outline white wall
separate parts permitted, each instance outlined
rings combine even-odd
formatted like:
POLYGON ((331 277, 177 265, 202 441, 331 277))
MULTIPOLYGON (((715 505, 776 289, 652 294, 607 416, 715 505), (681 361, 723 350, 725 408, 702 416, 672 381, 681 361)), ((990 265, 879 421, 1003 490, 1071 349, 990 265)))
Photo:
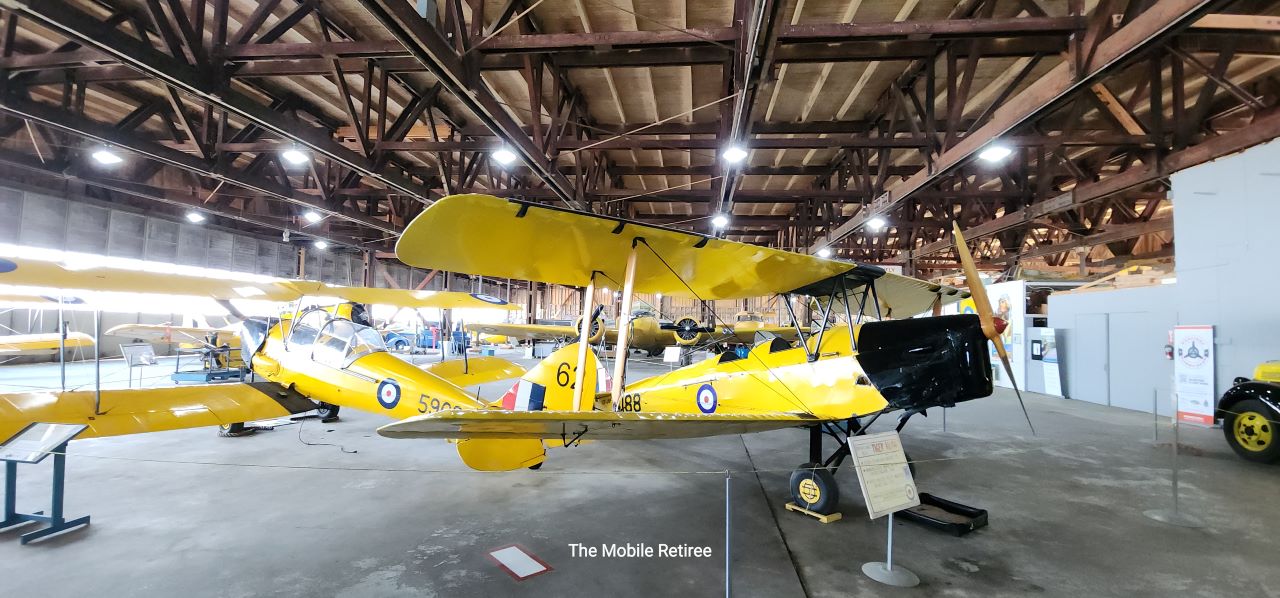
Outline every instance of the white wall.
POLYGON ((1235 376, 1248 376, 1259 361, 1280 359, 1280 142, 1275 141, 1232 156, 1176 173, 1171 178, 1174 203, 1179 324, 1214 324, 1218 395, 1227 389, 1235 376))
POLYGON ((1138 288, 1076 293, 1056 293, 1049 296, 1049 326, 1058 329, 1059 351, 1064 393, 1068 398, 1150 412, 1153 390, 1157 393, 1158 412, 1167 416, 1171 411, 1170 384, 1173 366, 1163 355, 1163 348, 1167 341, 1167 333, 1177 322, 1176 295, 1178 285, 1160 285, 1138 288))

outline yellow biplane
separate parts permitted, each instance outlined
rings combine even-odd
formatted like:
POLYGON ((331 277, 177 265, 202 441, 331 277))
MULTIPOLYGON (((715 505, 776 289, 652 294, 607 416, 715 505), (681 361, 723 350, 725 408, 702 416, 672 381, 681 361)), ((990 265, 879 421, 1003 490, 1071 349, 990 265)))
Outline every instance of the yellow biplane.
POLYGON ((65 337, 60 333, 44 333, 0 336, 0 358, 29 355, 46 355, 55 354, 64 349, 83 349, 93 346, 93 337, 81 332, 68 332, 65 337))
MULTIPOLYGON (((461 448, 483 442, 484 463, 463 458, 474 468, 511 468, 543 459, 545 446, 573 446, 578 441, 701 437, 795 427, 809 428, 811 457, 792 475, 792 491, 797 503, 819 513, 831 512, 839 498, 832 473, 849 454, 848 441, 886 411, 901 410, 899 429, 912 414, 992 394, 992 375, 986 342, 998 336, 998 324, 988 310, 977 315, 936 316, 942 305, 970 296, 960 290, 886 272, 880 268, 733 242, 619 219, 480 195, 444 197, 409 225, 397 245, 398 258, 412 266, 585 287, 583 313, 592 313, 593 290, 600 281, 623 280, 621 313, 631 313, 632 293, 660 293, 704 301, 778 295, 790 314, 798 343, 772 337, 745 352, 728 352, 671 372, 624 384, 630 325, 620 321, 612 391, 591 394, 597 363, 586 343, 592 331, 583 324, 578 342, 553 354, 518 382, 501 408, 458 408, 423 414, 380 427, 383 436, 455 439, 461 448), (801 323, 791 306, 791 296, 811 296, 817 305, 817 323, 801 323), (470 241, 483 233, 505 241, 478 251, 470 241), (824 435, 836 439, 838 448, 824 458, 821 446, 824 435), (556 242, 546 243, 547 230, 556 230, 556 242), (936 317, 909 318, 932 309, 936 317), (527 253, 530 246, 541 248, 536 256, 527 253), (799 482, 811 480, 802 494, 799 482)), ((972 286, 981 288, 970 258, 965 265, 972 286)))

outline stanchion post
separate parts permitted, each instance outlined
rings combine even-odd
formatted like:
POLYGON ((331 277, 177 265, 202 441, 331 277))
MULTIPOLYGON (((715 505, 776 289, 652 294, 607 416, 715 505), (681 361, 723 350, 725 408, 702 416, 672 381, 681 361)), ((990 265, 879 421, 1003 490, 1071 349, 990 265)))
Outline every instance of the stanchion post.
POLYGON ((1158 441, 1158 409, 1157 405, 1158 399, 1158 390, 1153 387, 1152 396, 1153 431, 1152 441, 1154 442, 1158 441))
POLYGON ((898 587, 916 587, 920 582, 918 576, 913 572, 902 567, 895 568, 893 564, 893 545, 894 517, 892 512, 887 515, 888 528, 887 533, 886 558, 885 562, 870 562, 863 564, 862 569, 863 573, 875 581, 888 585, 898 587))
POLYGON ((731 545, 731 483, 730 472, 726 469, 725 476, 725 537, 724 541, 725 565, 725 576, 724 580, 725 590, 725 597, 730 598, 731 594, 731 577, 730 573, 731 553, 730 549, 731 545))
POLYGON ((1178 457, 1180 436, 1179 431, 1177 396, 1176 392, 1171 395, 1173 399, 1173 414, 1171 418, 1172 433, 1171 479, 1171 485, 1173 509, 1154 509, 1143 512, 1145 516, 1151 519, 1172 525, 1190 528, 1204 528, 1204 524, 1198 517, 1180 512, 1179 489, 1179 468, 1178 457))

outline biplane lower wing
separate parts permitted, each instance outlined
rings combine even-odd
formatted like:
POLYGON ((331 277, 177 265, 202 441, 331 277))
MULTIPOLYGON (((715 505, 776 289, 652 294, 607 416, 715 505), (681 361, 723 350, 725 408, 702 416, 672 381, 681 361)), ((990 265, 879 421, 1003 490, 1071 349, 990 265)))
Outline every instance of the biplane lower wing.
POLYGON ((79 438, 110 436, 220 425, 282 417, 315 409, 316 404, 300 394, 274 383, 255 383, 203 385, 141 389, 102 390, 99 413, 95 413, 95 391, 39 392, 0 394, 0 439, 6 439, 32 422, 83 424, 90 426, 79 438))
POLYGON ((74 332, 67 334, 65 341, 60 344, 60 333, 49 333, 0 336, 0 357, 6 357, 22 355, 37 355, 55 353, 63 346, 68 349, 89 348, 94 344, 93 338, 84 333, 74 332))
POLYGON ((759 432, 808 425, 822 421, 812 415, 797 413, 706 415, 701 414, 588 411, 511 411, 496 409, 479 410, 452 410, 412 417, 382 426, 377 430, 380 435, 393 438, 480 439, 634 440, 694 438, 759 432))
POLYGON ((547 340, 576 339, 580 333, 575 327, 566 325, 510 324, 467 324, 465 327, 468 331, 492 335, 497 335, 526 340, 547 340))

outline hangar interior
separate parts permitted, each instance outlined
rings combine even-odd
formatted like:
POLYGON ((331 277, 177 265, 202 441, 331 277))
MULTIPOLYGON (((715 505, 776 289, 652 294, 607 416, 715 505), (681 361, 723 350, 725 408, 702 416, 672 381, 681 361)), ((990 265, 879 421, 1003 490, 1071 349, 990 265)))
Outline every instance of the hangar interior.
POLYGON ((0 593, 7 596, 350 596, 633 595, 1274 596, 1280 579, 1272 564, 1280 387, 1275 269, 1280 120, 1280 1, 1216 0, 4 0, 0 9, 0 453, 6 471, 0 537, 0 593))

